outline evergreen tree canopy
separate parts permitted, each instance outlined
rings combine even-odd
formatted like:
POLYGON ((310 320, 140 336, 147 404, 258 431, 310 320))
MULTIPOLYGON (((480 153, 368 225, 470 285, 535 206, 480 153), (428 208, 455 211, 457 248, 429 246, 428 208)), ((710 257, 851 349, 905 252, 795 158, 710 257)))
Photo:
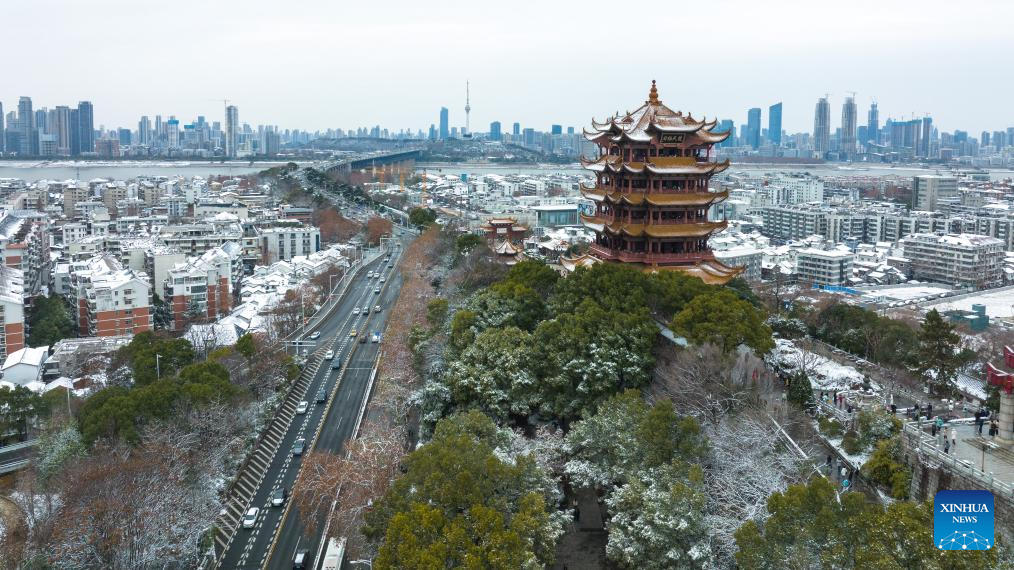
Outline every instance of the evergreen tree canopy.
POLYGON ((953 391, 959 363, 959 347, 960 338, 954 331, 954 326, 944 320, 938 311, 934 309, 927 313, 919 333, 919 347, 918 351, 919 359, 917 369, 933 392, 939 394, 949 394, 953 391))
POLYGON ((374 563, 377 569, 426 568, 495 568, 500 569, 541 568, 552 564, 556 540, 562 532, 562 522, 551 516, 551 482, 527 454, 511 459, 496 451, 505 441, 499 429, 484 415, 475 411, 442 419, 438 424, 432 440, 409 455, 405 463, 405 472, 367 515, 366 536, 381 545, 374 563))

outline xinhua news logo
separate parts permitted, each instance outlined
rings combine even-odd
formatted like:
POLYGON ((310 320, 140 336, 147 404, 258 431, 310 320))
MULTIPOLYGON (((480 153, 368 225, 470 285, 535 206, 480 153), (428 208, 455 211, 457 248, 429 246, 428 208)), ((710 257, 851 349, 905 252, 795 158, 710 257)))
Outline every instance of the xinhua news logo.
POLYGON ((991 492, 982 490, 944 490, 936 493, 934 504, 934 543, 940 550, 986 550, 992 548, 994 543, 994 497, 991 492))

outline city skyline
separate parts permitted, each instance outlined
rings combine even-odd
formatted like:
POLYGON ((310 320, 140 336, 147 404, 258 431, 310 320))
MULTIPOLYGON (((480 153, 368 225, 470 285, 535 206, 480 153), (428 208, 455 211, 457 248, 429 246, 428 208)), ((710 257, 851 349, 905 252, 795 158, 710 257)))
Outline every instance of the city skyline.
MULTIPOLYGON (((849 7, 856 18, 843 18, 831 8, 813 13, 812 5, 795 2, 761 6, 738 2, 718 2, 708 15, 710 22, 721 22, 723 42, 710 42, 697 64, 658 70, 648 62, 631 61, 604 45, 586 44, 581 55, 567 56, 573 39, 599 26, 596 5, 528 5, 475 13, 461 3, 420 7, 398 1, 378 19, 370 6, 332 6, 322 3, 276 17, 262 15, 258 1, 241 10, 225 6, 181 2, 141 9, 123 1, 104 2, 117 10, 96 10, 95 5, 53 1, 8 7, 10 21, 31 21, 45 11, 51 40, 30 58, 12 59, 6 67, 0 97, 7 108, 22 95, 32 96, 38 106, 53 106, 66 100, 91 100, 103 109, 95 125, 127 126, 156 110, 185 117, 222 114, 221 99, 229 98, 251 122, 309 130, 380 124, 394 130, 427 128, 442 105, 450 109, 450 126, 465 126, 465 82, 470 81, 472 125, 518 122, 542 130, 555 123, 579 127, 614 101, 641 97, 645 85, 655 78, 674 109, 702 109, 742 124, 750 107, 784 103, 783 127, 789 132, 809 131, 815 98, 830 92, 832 107, 839 108, 848 92, 857 91, 856 105, 863 110, 876 98, 886 118, 904 119, 931 114, 942 130, 994 130, 1014 124, 1014 114, 1002 96, 1014 80, 993 71, 1002 67, 1002 40, 981 33, 979 22, 1014 15, 1014 7, 988 2, 969 2, 959 11, 947 11, 947 38, 924 32, 943 17, 941 2, 882 5, 864 2, 849 7), (152 22, 188 22, 188 42, 150 42, 137 50, 128 34, 87 34, 97 28, 143 29, 152 22), (637 82, 588 86, 603 68, 616 65, 637 82), (969 105, 967 85, 980 82, 984 73, 992 78, 991 89, 977 92, 975 105, 969 105), (132 84, 151 87, 125 89, 116 74, 129 68, 132 84), (275 70, 298 81, 298 87, 268 80, 275 70), (510 42, 515 30, 524 29, 525 43, 510 42), (687 81, 687 73, 708 75, 706 82, 687 81), (903 49, 883 49, 884 36, 903 49), (229 53, 254 53, 257 57, 231 58, 229 53), (773 28, 783 33, 761 36, 758 31, 773 28), (940 81, 941 69, 947 68, 947 82, 940 81), (60 75, 50 73, 59 63, 60 75), (203 14, 191 22, 190 13, 203 14)), ((659 13, 652 26, 667 30, 693 19, 682 10, 659 13)), ((650 34, 632 34, 631 50, 658 49, 650 34)), ((9 29, 10 41, 32 43, 31 29, 9 29)))

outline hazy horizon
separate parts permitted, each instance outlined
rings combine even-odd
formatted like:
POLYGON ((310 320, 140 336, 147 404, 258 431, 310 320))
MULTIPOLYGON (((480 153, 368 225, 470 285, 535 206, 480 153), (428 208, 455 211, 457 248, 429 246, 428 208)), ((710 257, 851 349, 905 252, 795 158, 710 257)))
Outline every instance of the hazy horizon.
POLYGON ((878 100, 881 121, 930 115, 940 130, 994 131, 1014 125, 1014 111, 1006 100, 1014 81, 1005 71, 1006 34, 983 29, 982 23, 1009 21, 1014 5, 981 0, 962 3, 959 11, 942 2, 857 2, 845 7, 794 1, 771 3, 716 1, 695 6, 631 5, 620 11, 608 2, 517 3, 492 8, 465 2, 353 4, 313 1, 290 5, 286 12, 266 0, 227 4, 181 0, 169 5, 110 0, 85 3, 62 0, 45 0, 5 7, 7 44, 27 47, 21 56, 6 60, 0 94, 5 113, 16 109, 18 96, 30 95, 36 108, 93 101, 96 126, 135 128, 140 115, 173 114, 185 123, 202 114, 210 121, 222 120, 224 98, 239 107, 240 122, 313 130, 381 126, 393 131, 427 129, 446 105, 452 126, 464 126, 465 81, 471 81, 471 130, 486 131, 493 120, 547 131, 552 123, 579 129, 595 118, 637 107, 646 97, 652 78, 657 80, 662 101, 678 110, 745 123, 749 107, 762 107, 765 129, 769 105, 783 102, 783 128, 789 132, 811 132, 816 98, 830 92, 832 130, 840 124, 841 104, 849 91, 855 91, 861 126, 872 98, 878 100), (11 25, 16 22, 45 22, 44 26, 11 25))

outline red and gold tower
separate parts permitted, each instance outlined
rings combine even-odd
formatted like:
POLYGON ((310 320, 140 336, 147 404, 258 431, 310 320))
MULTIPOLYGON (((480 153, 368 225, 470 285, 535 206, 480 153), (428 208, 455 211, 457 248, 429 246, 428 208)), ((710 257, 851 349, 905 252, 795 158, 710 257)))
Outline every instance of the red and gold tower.
MULTIPOLYGON (((726 199, 729 193, 708 191, 711 176, 728 168, 729 162, 712 161, 712 146, 725 140, 730 134, 712 132, 716 121, 696 120, 689 114, 674 111, 662 104, 653 80, 648 100, 636 111, 614 116, 603 123, 592 121, 593 131, 584 130, 585 137, 599 147, 600 155, 596 160, 582 160, 583 165, 596 174, 596 187, 582 190, 584 196, 595 203, 595 214, 581 216, 584 225, 594 230, 597 236, 588 253, 598 260, 636 264, 649 271, 679 270, 698 277, 709 284, 724 284, 741 272, 742 268, 729 267, 716 260, 708 245, 710 234, 726 227, 726 221, 708 221, 707 212, 712 203, 726 199)), ((589 259, 566 259, 565 266, 585 265, 589 259)))

